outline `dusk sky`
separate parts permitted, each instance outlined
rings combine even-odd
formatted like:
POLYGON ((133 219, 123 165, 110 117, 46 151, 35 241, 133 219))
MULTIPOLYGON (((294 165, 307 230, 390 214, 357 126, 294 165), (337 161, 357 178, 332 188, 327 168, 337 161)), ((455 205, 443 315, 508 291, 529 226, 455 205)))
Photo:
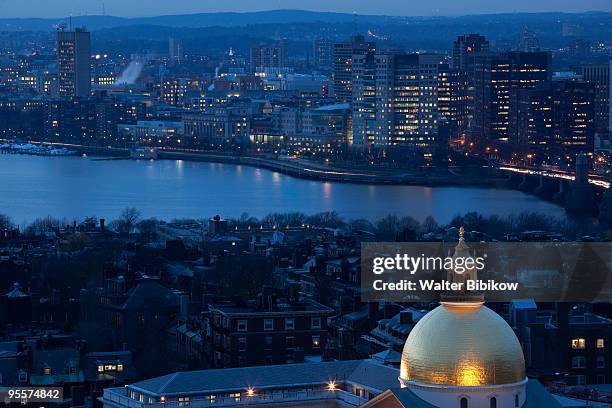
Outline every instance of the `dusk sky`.
POLYGON ((303 9, 321 11, 354 12, 365 14, 409 15, 454 15, 509 12, 530 12, 553 11, 578 12, 595 10, 612 11, 612 0, 462 0, 417 0, 310 0, 306 2, 302 0, 236 0, 224 2, 201 0, 0 0, 0 17, 61 17, 69 15, 102 14, 103 4, 107 15, 124 16, 147 16, 167 14, 185 14, 201 12, 228 11, 252 11, 276 9, 303 9))

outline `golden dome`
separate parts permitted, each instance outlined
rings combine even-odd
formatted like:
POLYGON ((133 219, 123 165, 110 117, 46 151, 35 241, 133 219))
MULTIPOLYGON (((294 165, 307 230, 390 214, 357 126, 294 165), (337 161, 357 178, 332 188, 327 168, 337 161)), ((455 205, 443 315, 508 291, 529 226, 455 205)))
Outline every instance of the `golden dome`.
POLYGON ((519 342, 509 325, 496 313, 479 303, 452 304, 444 303, 425 316, 416 324, 405 343, 402 355, 400 376, 402 380, 428 385, 465 386, 487 386, 518 383, 525 380, 525 367, 524 356, 519 342))

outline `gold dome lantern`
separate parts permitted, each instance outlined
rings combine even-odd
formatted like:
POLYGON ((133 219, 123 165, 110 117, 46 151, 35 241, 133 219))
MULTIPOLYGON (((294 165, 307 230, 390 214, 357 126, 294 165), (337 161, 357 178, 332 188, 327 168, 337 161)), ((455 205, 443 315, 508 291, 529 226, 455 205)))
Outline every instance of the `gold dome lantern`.
POLYGON ((510 326, 496 313, 479 302, 472 303, 444 303, 423 317, 415 326, 408 337, 402 353, 400 379, 403 384, 412 383, 427 385, 452 386, 470 386, 479 387, 519 383, 525 380, 525 367, 524 356, 519 342, 510 326))

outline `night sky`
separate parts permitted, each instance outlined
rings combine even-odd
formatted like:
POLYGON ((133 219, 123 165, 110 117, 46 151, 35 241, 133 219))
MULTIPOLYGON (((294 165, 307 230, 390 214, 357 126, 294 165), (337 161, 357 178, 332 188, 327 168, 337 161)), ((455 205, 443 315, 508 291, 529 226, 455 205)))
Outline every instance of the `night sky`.
POLYGON ((201 12, 228 11, 254 11, 276 9, 304 9, 320 11, 353 12, 364 14, 408 15, 455 15, 493 13, 558 11, 569 12, 579 12, 596 10, 603 11, 612 11, 612 0, 461 0, 376 0, 235 0, 223 2, 205 0, 0 0, 0 17, 56 17, 101 14, 104 8, 107 15, 124 16, 146 16, 170 14, 187 14, 201 12))

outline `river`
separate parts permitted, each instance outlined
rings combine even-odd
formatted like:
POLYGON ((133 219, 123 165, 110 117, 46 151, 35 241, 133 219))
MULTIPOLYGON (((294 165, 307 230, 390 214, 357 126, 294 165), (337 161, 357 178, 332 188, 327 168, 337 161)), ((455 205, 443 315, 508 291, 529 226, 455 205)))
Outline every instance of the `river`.
POLYGON ((334 210, 347 219, 365 218, 375 220, 388 214, 409 215, 420 220, 431 214, 438 222, 449 222, 455 214, 475 211, 488 215, 507 215, 524 211, 536 211, 561 217, 565 216, 563 208, 518 191, 475 187, 435 187, 349 184, 304 180, 275 172, 241 165, 178 161, 99 160, 94 158, 33 156, 10 154, 0 154, 0 212, 11 216, 16 223, 24 224, 38 217, 50 215, 71 221, 93 216, 114 219, 125 207, 135 207, 141 210, 144 216, 169 220, 175 218, 201 218, 219 214, 225 217, 235 217, 245 212, 254 216, 262 216, 272 212, 287 212, 298 211, 308 214, 334 210))

